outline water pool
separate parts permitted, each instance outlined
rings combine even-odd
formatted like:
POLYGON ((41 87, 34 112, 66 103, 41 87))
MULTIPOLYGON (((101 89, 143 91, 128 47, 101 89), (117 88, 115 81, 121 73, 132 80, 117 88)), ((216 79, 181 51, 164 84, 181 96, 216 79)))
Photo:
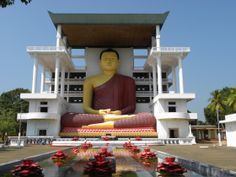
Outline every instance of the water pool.
MULTIPOLYGON (((158 174, 155 170, 158 162, 159 164, 164 159, 158 158, 158 160, 148 167, 143 165, 141 161, 136 158, 129 151, 119 148, 113 148, 113 153, 116 159, 116 173, 111 176, 114 177, 154 177, 158 176, 158 174)), ((87 151, 83 151, 77 154, 77 156, 66 165, 62 167, 59 167, 55 166, 51 159, 43 160, 45 161, 40 162, 41 167, 43 168, 43 172, 45 176, 46 177, 87 177, 88 175, 83 175, 84 168, 89 159, 93 157, 94 155, 98 150, 99 149, 88 149, 87 151)), ((203 176, 196 173, 188 170, 187 173, 183 173, 185 177, 203 177, 203 176)))
MULTIPOLYGON (((145 166, 137 154, 135 155, 127 150, 122 148, 109 147, 115 157, 116 165, 116 173, 112 173, 112 177, 155 177, 159 175, 156 171, 157 164, 163 162, 163 157, 160 155, 155 162, 148 166, 145 166)), ((99 148, 92 148, 85 151, 81 150, 74 158, 66 162, 62 167, 58 167, 52 162, 51 158, 44 160, 39 162, 39 164, 43 169, 43 173, 45 177, 87 177, 89 176, 84 174, 84 169, 88 162, 90 158, 93 158, 96 153, 101 149, 99 148)), ((205 177, 192 171, 188 170, 184 175, 186 177, 205 177)), ((8 173, 3 175, 0 175, 0 177, 13 177, 8 173)), ((72 154, 71 149, 66 152, 72 154)))

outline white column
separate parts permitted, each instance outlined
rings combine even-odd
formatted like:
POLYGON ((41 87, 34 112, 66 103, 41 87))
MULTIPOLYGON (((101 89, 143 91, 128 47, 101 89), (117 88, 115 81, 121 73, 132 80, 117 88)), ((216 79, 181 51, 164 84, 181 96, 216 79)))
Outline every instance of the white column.
POLYGON ((156 47, 160 47, 160 27, 158 24, 156 27, 156 47))
POLYGON ((175 66, 172 66, 172 82, 173 86, 173 90, 176 94, 176 73, 175 66))
POLYGON ((41 78, 41 84, 40 89, 40 93, 43 93, 45 86, 45 70, 43 65, 42 64, 41 78))
POLYGON ((58 93, 59 81, 59 75, 60 65, 60 61, 58 57, 57 56, 55 63, 55 73, 54 88, 54 93, 58 94, 56 93, 58 93))
POLYGON ((53 92, 52 91, 52 73, 49 69, 48 75, 49 73, 50 82, 51 80, 49 87, 49 93, 53 92))
POLYGON ((62 65, 61 72, 61 89, 60 96, 63 97, 64 97, 64 87, 65 73, 65 69, 62 65))
MULTIPOLYGON (((151 94, 152 87, 151 82, 151 72, 149 72, 149 90, 151 94)), ((153 100, 151 99, 152 97, 150 93, 149 96, 150 100, 153 100)))
POLYGON ((161 61, 160 57, 157 57, 157 68, 158 82, 158 93, 161 94, 163 93, 162 88, 162 74, 161 61))
POLYGON ((33 70, 32 85, 32 91, 30 92, 35 93, 36 91, 37 78, 38 66, 38 59, 36 58, 34 58, 33 70))
POLYGON ((180 93, 184 93, 184 86, 183 75, 183 71, 182 60, 180 56, 178 60, 179 70, 179 87, 180 93))
POLYGON ((65 36, 63 36, 63 42, 66 49, 67 47, 67 37, 65 36))
POLYGON ((153 98, 154 96, 154 99, 157 94, 157 89, 156 76, 156 67, 154 63, 152 66, 152 68, 153 74, 152 72, 153 76, 153 98))
POLYGON ((56 47, 59 47, 60 45, 61 35, 62 37, 61 32, 62 34, 61 25, 58 25, 57 27, 56 40, 56 47))

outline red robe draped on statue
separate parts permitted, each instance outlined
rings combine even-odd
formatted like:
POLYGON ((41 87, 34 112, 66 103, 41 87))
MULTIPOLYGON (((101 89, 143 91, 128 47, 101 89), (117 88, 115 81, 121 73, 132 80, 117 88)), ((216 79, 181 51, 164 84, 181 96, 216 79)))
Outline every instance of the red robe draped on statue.
MULTIPOLYGON (((132 78, 122 75, 118 74, 114 74, 114 76, 108 81, 102 85, 95 88, 93 92, 93 102, 92 107, 97 110, 100 109, 105 109, 109 108, 113 111, 116 110, 120 110, 124 114, 132 114, 135 112, 136 104, 136 99, 135 92, 136 94, 135 82, 132 78)), ((61 122, 63 127, 82 127, 83 125, 87 125, 96 123, 100 123, 104 122, 103 115, 91 114, 67 113, 62 116, 61 122)), ((147 127, 151 127, 155 128, 156 121, 154 116, 150 113, 144 112, 146 113, 139 113, 134 117, 124 119, 115 121, 114 126, 116 128, 128 128, 147 127)))
POLYGON ((112 111, 119 110, 124 114, 133 114, 135 111, 136 105, 135 86, 135 82, 132 78, 122 75, 118 74, 114 74, 114 76, 108 81, 102 85, 95 88, 93 92, 93 104, 92 106, 94 110, 105 109, 110 108, 112 111))

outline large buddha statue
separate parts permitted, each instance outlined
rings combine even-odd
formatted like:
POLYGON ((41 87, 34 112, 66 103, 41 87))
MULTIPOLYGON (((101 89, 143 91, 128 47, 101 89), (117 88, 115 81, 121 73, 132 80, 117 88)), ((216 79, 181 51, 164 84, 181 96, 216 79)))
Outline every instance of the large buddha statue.
POLYGON ((130 128, 147 127, 151 127, 155 128, 156 121, 154 116, 150 113, 142 113, 134 114, 136 106, 135 85, 135 81, 130 77, 116 73, 119 66, 119 55, 116 51, 111 49, 108 49, 101 52, 100 57, 100 67, 102 71, 101 74, 89 77, 85 81, 83 87, 83 107, 85 114, 72 113, 64 115, 62 118, 62 125, 72 127, 74 126, 82 128, 130 128))

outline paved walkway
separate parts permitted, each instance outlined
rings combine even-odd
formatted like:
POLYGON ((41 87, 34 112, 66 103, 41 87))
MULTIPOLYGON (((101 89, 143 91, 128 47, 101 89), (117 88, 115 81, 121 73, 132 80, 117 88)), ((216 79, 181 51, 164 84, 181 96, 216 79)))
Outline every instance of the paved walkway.
POLYGON ((198 144, 196 145, 173 145, 155 146, 151 146, 151 148, 160 151, 164 152, 191 160, 193 160, 209 164, 225 169, 236 171, 236 148, 231 148, 224 146, 219 147, 213 144, 198 144))

